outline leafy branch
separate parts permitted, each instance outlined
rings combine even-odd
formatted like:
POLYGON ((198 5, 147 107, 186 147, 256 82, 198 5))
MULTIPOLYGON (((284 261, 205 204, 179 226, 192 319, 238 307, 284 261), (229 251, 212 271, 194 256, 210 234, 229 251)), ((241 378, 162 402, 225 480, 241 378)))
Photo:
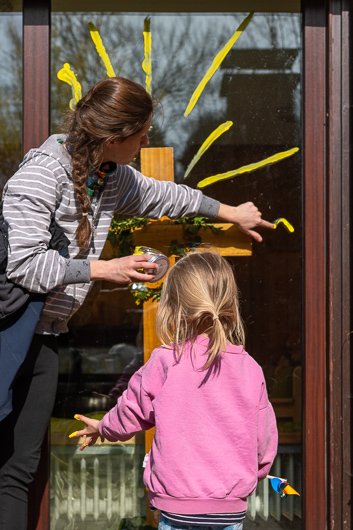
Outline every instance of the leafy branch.
POLYGON ((108 235, 108 239, 114 247, 118 248, 118 257, 121 257, 133 254, 135 247, 133 237, 133 232, 137 229, 142 228, 150 222, 150 219, 146 218, 146 219, 134 217, 128 219, 118 220, 113 217, 108 235))
MULTIPOLYGON (((206 218, 202 217, 188 218, 190 217, 184 217, 174 221, 174 223, 183 225, 183 242, 172 240, 168 249, 169 254, 181 257, 196 250, 202 245, 202 239, 200 235, 195 235, 202 229, 210 229, 215 233, 221 232, 222 228, 217 227, 206 218)), ((133 234, 135 230, 145 227, 151 220, 133 217, 128 219, 121 220, 113 218, 108 235, 108 239, 114 247, 118 249, 117 257, 121 257, 133 254, 135 248, 133 234)), ((159 301, 161 294, 163 283, 160 286, 152 288, 148 287, 143 283, 132 283, 130 286, 130 291, 135 300, 136 305, 139 305, 150 299, 154 301, 159 301)))

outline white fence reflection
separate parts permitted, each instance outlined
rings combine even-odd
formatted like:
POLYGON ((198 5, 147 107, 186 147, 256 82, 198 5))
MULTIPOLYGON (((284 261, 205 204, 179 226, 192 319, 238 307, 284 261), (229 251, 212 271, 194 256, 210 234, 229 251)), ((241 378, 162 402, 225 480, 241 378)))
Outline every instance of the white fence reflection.
MULTIPOLYGON (((295 517, 301 518, 302 514, 301 505, 301 497, 294 495, 290 495, 283 498, 273 490, 269 480, 264 480, 258 484, 255 494, 248 498, 248 503, 247 518, 254 520, 259 517, 266 521, 271 517, 278 521, 285 519, 293 521, 295 517)), ((285 478, 296 491, 301 492, 302 476, 302 467, 300 446, 287 446, 279 446, 279 450, 271 470, 271 475, 285 478)))
POLYGON ((56 530, 70 528, 80 528, 80 522, 84 523, 84 529, 97 528, 93 523, 98 522, 102 524, 101 528, 111 528, 106 524, 111 523, 113 528, 117 528, 119 521, 126 517, 142 516, 146 512, 145 489, 142 480, 142 463, 144 455, 144 446, 132 445, 102 445, 86 449, 81 453, 76 445, 54 445, 51 449, 51 486, 50 490, 51 514, 50 530, 56 530))
MULTIPOLYGON (((121 519, 145 515, 146 511, 145 488, 142 481, 142 463, 144 455, 144 445, 100 445, 87 448, 81 453, 76 445, 52 445, 51 462, 51 519, 50 530, 82 529, 89 530, 98 528, 117 529, 121 519)), ((264 480, 259 485, 254 495, 248 498, 247 517, 252 520, 259 518, 266 520, 273 519, 280 521, 287 519, 301 518, 301 498, 293 495, 283 498, 273 490, 268 480, 264 480)), ((272 475, 286 478, 295 489, 301 491, 301 455, 298 446, 284 446, 279 446, 279 451, 271 471, 272 475)))

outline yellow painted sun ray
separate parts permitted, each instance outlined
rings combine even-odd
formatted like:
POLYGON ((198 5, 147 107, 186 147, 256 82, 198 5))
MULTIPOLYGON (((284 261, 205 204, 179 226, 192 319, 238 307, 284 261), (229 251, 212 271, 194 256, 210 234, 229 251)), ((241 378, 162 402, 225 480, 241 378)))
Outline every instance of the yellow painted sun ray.
POLYGON ((106 68, 107 73, 108 77, 115 77, 115 73, 113 68, 109 57, 106 51, 101 38, 97 29, 93 23, 89 22, 88 24, 90 32, 91 37, 96 47, 97 51, 103 62, 106 68))
POLYGON ((279 218, 274 221, 274 228, 278 228, 276 227, 281 223, 282 223, 288 232, 293 233, 294 231, 294 227, 284 218, 279 218))
POLYGON ((186 171, 184 175, 185 180, 195 165, 206 151, 218 137, 225 132, 233 125, 233 121, 227 121, 215 129, 207 138, 203 143, 198 151, 189 164, 186 171))
POLYGON ((290 156, 299 151, 299 148, 294 148, 292 149, 278 153, 272 156, 258 162, 250 164, 228 172, 208 177, 199 182, 197 186, 199 188, 203 188, 215 183, 218 182, 229 179, 240 174, 253 171, 267 165, 272 164, 290 156))
POLYGON ((75 106, 77 102, 81 99, 82 95, 81 85, 77 80, 74 71, 71 70, 69 63, 65 63, 63 67, 57 74, 58 79, 67 83, 71 86, 73 98, 70 101, 69 105, 71 110, 75 110, 75 106))
POLYGON ((242 22, 239 26, 236 31, 228 42, 216 56, 213 61, 210 67, 194 92, 191 98, 184 114, 185 119, 189 115, 198 100, 208 81, 209 81, 220 65, 232 47, 246 28, 253 16, 253 12, 251 12, 242 22))
POLYGON ((152 72, 152 62, 151 58, 152 48, 152 38, 150 28, 150 18, 146 17, 144 20, 144 30, 143 34, 144 38, 144 60, 142 64, 142 68, 146 75, 146 90, 151 96, 152 90, 151 92, 152 72))

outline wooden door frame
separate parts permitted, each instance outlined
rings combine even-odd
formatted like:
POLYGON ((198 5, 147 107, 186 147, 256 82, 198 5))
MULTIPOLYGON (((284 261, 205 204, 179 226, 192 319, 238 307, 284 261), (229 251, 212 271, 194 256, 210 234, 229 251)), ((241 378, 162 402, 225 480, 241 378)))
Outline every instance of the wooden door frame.
POLYGON ((350 163, 352 154, 350 153, 352 104, 351 93, 352 47, 349 37, 351 30, 349 16, 352 12, 351 2, 344 0, 329 0, 328 5, 327 46, 327 152, 327 168, 326 172, 327 198, 326 204, 327 210, 327 256, 326 260, 327 272, 326 288, 327 292, 327 450, 328 503, 327 526, 331 530, 352 529, 351 496, 352 492, 351 465, 351 380, 350 346, 351 314, 350 308, 352 287, 350 280, 352 270, 350 259, 351 246, 350 217, 351 190, 350 185, 351 168, 350 163))
MULTIPOLYGON (((31 148, 37 147, 43 143, 50 133, 50 0, 23 0, 23 124, 22 149, 23 155, 31 148)), ((42 448, 42 454, 35 480, 30 489, 29 497, 28 530, 49 530, 49 481, 50 459, 49 436, 47 432, 42 448)))
POLYGON ((351 44, 349 39, 352 29, 349 25, 350 3, 345 0, 307 0, 303 11, 304 69, 304 117, 303 124, 304 152, 304 268, 304 379, 303 466, 304 486, 304 529, 317 530, 349 530, 352 524, 351 503, 351 372, 349 335, 351 328, 351 268, 350 257, 351 247, 350 214, 351 191, 350 186, 350 143, 351 89, 351 44))
POLYGON ((303 501, 304 529, 321 530, 326 529, 326 502, 327 496, 325 463, 327 450, 326 437, 326 322, 326 283, 325 242, 326 238, 325 175, 326 166, 325 155, 326 131, 326 89, 325 85, 326 67, 326 9, 320 0, 310 0, 305 4, 303 16, 303 184, 304 200, 303 204, 304 250, 303 271, 304 275, 303 328, 303 451, 303 501))
MULTIPOLYGON (((303 501, 305 530, 344 529, 351 528, 351 508, 349 504, 351 492, 351 452, 350 447, 351 411, 350 402, 351 386, 350 343, 347 338, 351 327, 350 242, 351 238, 349 213, 351 191, 349 185, 350 163, 349 145, 350 89, 349 67, 352 63, 349 42, 349 0, 305 0, 303 4, 303 166, 304 251, 303 262, 304 279, 303 322, 304 336, 303 389, 305 405, 303 423, 303 501)), ((50 133, 50 0, 23 0, 23 152, 41 144, 50 133)), ((49 529, 49 447, 46 439, 44 449, 44 454, 32 493, 37 510, 32 523, 32 529, 45 530, 49 529)))

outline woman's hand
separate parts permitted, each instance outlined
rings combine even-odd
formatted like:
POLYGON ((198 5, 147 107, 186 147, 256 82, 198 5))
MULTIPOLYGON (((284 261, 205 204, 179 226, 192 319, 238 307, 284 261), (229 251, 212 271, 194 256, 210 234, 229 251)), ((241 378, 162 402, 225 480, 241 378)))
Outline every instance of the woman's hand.
POLYGON ((275 226, 273 223, 263 220, 257 207, 251 202, 247 202, 236 207, 223 204, 221 204, 217 218, 237 225, 239 229, 259 242, 263 241, 261 235, 251 229, 262 227, 274 230, 275 226))
POLYGON ((99 420, 97 420, 83 416, 83 415, 76 414, 74 418, 86 424, 86 428, 80 431, 76 431, 69 435, 69 438, 79 437, 84 436, 86 437, 84 443, 80 447, 80 451, 84 450, 85 447, 89 446, 93 446, 96 442, 99 437, 103 443, 104 439, 100 434, 98 428, 99 420))
POLYGON ((141 272, 138 272, 138 269, 145 269, 149 270, 154 269, 158 269, 158 265, 155 263, 149 263, 148 261, 152 256, 147 254, 143 254, 141 255, 133 255, 120 258, 117 258, 105 261, 101 260, 90 260, 91 274, 91 280, 105 280, 117 283, 126 284, 133 282, 147 282, 153 280, 154 275, 141 272))

